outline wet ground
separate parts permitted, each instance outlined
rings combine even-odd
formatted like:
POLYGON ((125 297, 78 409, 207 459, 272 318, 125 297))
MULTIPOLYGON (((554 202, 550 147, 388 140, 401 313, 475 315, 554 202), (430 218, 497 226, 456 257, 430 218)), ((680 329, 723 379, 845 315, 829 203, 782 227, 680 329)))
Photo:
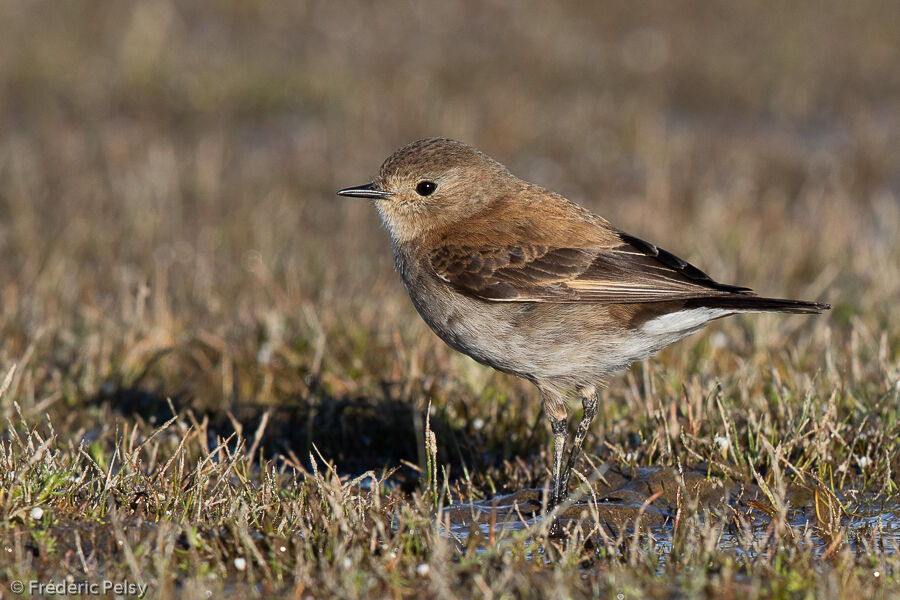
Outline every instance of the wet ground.
MULTIPOLYGON (((591 478, 590 487, 584 485, 558 510, 559 527, 554 529, 609 541, 638 531, 651 532, 664 553, 681 509, 688 508, 687 515, 695 508, 709 521, 728 521, 719 538, 719 549, 746 552, 757 541, 772 534, 771 523, 775 510, 764 492, 756 485, 728 481, 701 468, 682 472, 668 468, 623 469, 615 464, 605 464, 591 478)), ((890 552, 900 548, 900 503, 896 499, 852 494, 842 497, 802 486, 790 486, 787 492, 787 522, 790 535, 808 537, 814 549, 826 553, 835 539, 828 534, 841 526, 851 534, 838 541, 862 549, 876 545, 890 552)), ((443 510, 444 532, 463 544, 474 535, 492 541, 504 534, 529 529, 537 536, 550 524, 546 511, 546 489, 527 489, 475 502, 460 502, 443 510)))
MULTIPOLYGON (((664 468, 640 468, 627 471, 608 464, 600 467, 591 478, 590 490, 585 485, 570 495, 570 499, 557 512, 561 524, 568 525, 584 521, 602 524, 611 535, 632 527, 639 516, 643 525, 663 526, 674 520, 679 505, 687 500, 688 496, 704 505, 727 505, 740 496, 755 499, 761 496, 757 487, 731 483, 698 470, 685 472, 682 478, 676 470, 664 468)), ((471 503, 460 503, 445 509, 443 518, 445 523, 449 520, 451 533, 466 536, 474 524, 488 534, 491 527, 516 530, 537 525, 546 506, 546 489, 526 489, 517 492, 471 503)))

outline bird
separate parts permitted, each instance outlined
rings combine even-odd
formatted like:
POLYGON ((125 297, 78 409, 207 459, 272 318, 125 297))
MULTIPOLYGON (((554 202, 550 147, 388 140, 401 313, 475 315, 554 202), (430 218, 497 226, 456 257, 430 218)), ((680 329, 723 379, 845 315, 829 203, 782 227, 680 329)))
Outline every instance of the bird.
POLYGON ((694 265, 657 246, 618 229, 607 220, 552 191, 517 178, 504 165, 465 143, 440 136, 411 142, 387 157, 373 182, 339 190, 338 195, 372 200, 391 241, 394 263, 412 303, 427 325, 450 347, 483 364, 529 381, 537 386, 553 437, 552 473, 548 493, 549 507, 561 505, 568 497, 569 478, 598 409, 599 393, 610 377, 722 317, 747 312, 819 313, 830 308, 829 304, 758 296, 749 288, 717 282, 694 265), (567 399, 580 397, 583 413, 573 437, 568 430, 567 399))

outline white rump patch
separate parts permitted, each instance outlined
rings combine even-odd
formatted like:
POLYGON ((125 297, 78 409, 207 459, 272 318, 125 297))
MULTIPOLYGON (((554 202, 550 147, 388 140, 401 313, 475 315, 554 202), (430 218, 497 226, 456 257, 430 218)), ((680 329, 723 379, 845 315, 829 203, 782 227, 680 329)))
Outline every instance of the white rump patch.
POLYGON ((736 312, 732 310, 709 308, 698 308, 696 309, 684 310, 659 316, 645 323, 641 328, 642 333, 649 336, 664 336, 697 330, 709 321, 736 312))

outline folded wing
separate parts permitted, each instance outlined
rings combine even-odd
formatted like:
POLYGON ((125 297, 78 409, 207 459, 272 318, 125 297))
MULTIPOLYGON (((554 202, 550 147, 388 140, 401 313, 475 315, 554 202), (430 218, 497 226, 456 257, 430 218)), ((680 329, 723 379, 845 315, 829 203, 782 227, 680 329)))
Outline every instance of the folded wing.
POLYGON ((620 233, 618 245, 607 247, 565 248, 528 244, 518 244, 477 247, 455 244, 442 245, 431 253, 430 260, 435 273, 464 293, 484 299, 498 301, 551 302, 639 303, 710 297, 737 296, 754 297, 750 289, 718 283, 694 266, 666 251, 635 237, 620 233))

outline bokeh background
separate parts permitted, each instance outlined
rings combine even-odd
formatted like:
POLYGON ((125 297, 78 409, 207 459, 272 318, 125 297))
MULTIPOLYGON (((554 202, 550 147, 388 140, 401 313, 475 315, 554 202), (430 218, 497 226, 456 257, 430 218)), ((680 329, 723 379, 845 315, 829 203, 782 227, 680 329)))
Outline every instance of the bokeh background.
MULTIPOLYGON (((438 134, 478 146, 522 177, 560 192, 629 231, 690 260, 717 278, 763 292, 832 302, 836 310, 820 318, 762 317, 729 321, 662 354, 658 363, 676 374, 702 363, 710 382, 747 363, 771 371, 770 353, 800 358, 807 377, 823 369, 843 383, 875 381, 882 393, 896 375, 900 325, 896 303, 900 293, 900 7, 894 2, 434 2, 247 2, 13 0, 0 5, 0 363, 19 366, 12 386, 27 417, 49 412, 76 431, 81 418, 132 416, 156 422, 170 413, 168 401, 229 426, 228 411, 251 427, 265 410, 274 411, 266 451, 303 453, 313 443, 349 470, 418 457, 416 430, 425 397, 434 397, 453 436, 479 451, 451 452, 448 460, 511 460, 546 440, 534 391, 511 378, 493 373, 446 349, 420 322, 392 269, 389 242, 371 205, 335 196, 335 189, 369 181, 390 151, 412 140, 438 134), (512 405, 523 418, 522 440, 491 428, 512 405)), ((613 380, 605 396, 615 406, 635 399, 642 371, 613 380)), ((615 434, 608 416, 600 434, 615 434)))

